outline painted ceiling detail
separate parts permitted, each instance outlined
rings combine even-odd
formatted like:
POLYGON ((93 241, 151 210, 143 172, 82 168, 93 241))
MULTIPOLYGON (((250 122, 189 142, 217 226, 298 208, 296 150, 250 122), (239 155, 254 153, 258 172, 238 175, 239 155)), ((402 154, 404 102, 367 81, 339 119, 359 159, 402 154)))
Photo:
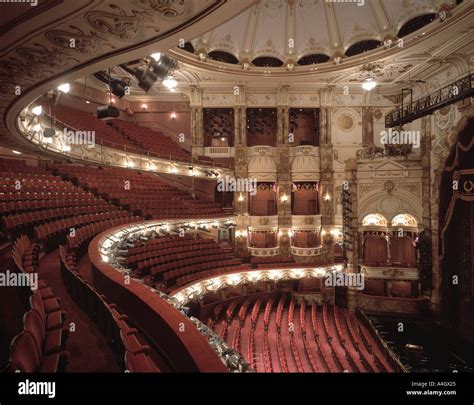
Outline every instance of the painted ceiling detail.
MULTIPOLYGON (((14 116, 26 105, 40 95, 42 91, 49 90, 65 80, 74 80, 113 65, 107 60, 113 56, 118 64, 146 56, 152 52, 163 51, 174 45, 185 32, 193 33, 188 36, 197 35, 220 23, 213 14, 219 11, 220 18, 229 19, 253 4, 253 0, 239 0, 237 5, 225 0, 123 0, 119 1, 111 0, 96 1, 84 0, 77 0, 73 2, 55 1, 50 3, 49 8, 38 8, 33 15, 28 10, 23 13, 24 17, 13 30, 0 31, 0 75, 4 78, 15 78, 15 80, 2 80, 0 84, 0 109, 2 113, 2 119, 0 123, 0 143, 5 144, 26 146, 20 136, 15 137, 16 130, 14 116), (21 89, 20 95, 16 89, 21 89)), ((13 5, 9 7, 17 7, 21 16, 22 5, 13 5)))
POLYGON ((343 55, 352 45, 364 41, 373 41, 382 42, 388 38, 396 38, 399 30, 410 19, 422 15, 436 13, 432 0, 366 0, 362 6, 357 2, 329 2, 321 0, 260 0, 256 5, 215 29, 191 41, 197 53, 206 54, 212 51, 219 50, 231 52, 242 63, 253 60, 258 57, 271 57, 282 60, 286 64, 293 64, 305 55, 322 54, 332 58, 338 54, 343 55))

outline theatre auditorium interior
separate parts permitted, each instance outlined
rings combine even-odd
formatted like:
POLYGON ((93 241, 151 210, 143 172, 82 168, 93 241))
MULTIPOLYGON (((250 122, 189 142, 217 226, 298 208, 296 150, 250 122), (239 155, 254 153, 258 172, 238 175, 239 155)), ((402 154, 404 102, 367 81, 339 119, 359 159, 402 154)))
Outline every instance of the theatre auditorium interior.
POLYGON ((370 0, 340 1, 312 0, 31 0, 0 3, 0 369, 7 373, 125 373, 215 372, 220 373, 365 373, 474 372, 474 45, 474 0, 370 0))

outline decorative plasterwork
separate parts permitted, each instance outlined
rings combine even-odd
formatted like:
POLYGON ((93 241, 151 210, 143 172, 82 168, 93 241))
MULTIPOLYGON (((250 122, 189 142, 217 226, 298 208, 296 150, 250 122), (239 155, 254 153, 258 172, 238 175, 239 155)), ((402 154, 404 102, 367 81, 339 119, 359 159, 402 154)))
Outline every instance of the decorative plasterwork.
POLYGON ((226 94, 218 93, 205 93, 202 97, 202 102, 204 107, 234 107, 236 103, 236 97, 230 93, 226 94))
POLYGON ((314 107, 316 108, 320 106, 320 100, 318 95, 316 94, 303 94, 299 93, 301 94, 290 94, 288 99, 289 103, 290 106, 299 107, 314 107))
POLYGON ((321 225, 321 215, 292 215, 291 220, 292 230, 311 230, 316 231, 320 229, 321 225))
POLYGON ((276 0, 261 0, 258 4, 217 28, 207 35, 191 40, 196 50, 203 48, 208 51, 216 49, 231 50, 234 54, 250 61, 261 55, 278 57, 284 61, 296 60, 305 55, 319 53, 332 56, 339 50, 342 54, 351 45, 362 40, 371 39, 383 40, 388 33, 395 35, 403 23, 418 14, 436 12, 431 2, 424 0, 406 0, 402 2, 396 2, 389 0, 381 0, 374 5, 366 3, 361 6, 356 1, 343 3, 307 0, 290 1, 276 0), (287 43, 292 39, 291 46, 287 43))
POLYGON ((270 94, 266 93, 268 94, 247 94, 246 97, 246 104, 249 106, 255 106, 260 107, 269 106, 273 107, 277 105, 277 95, 275 94, 270 94))
POLYGON ((130 61, 161 50, 167 49, 178 42, 179 34, 196 35, 220 22, 213 17, 218 10, 221 19, 229 18, 245 9, 252 4, 252 0, 244 0, 234 4, 220 0, 207 1, 201 0, 157 2, 153 0, 129 0, 121 2, 119 7, 111 1, 94 2, 87 0, 77 0, 73 2, 60 2, 46 13, 36 15, 27 21, 21 23, 3 42, 4 47, 0 62, 0 76, 15 80, 3 80, 0 84, 0 108, 8 113, 9 117, 3 120, 0 129, 2 136, 1 142, 5 144, 6 136, 11 146, 23 151, 30 146, 14 136, 16 116, 23 107, 40 95, 66 81, 72 81, 113 65, 130 61), (3 127, 5 121, 9 128, 3 127), (113 62, 106 60, 113 57, 113 62))
POLYGON ((361 273, 364 274, 367 279, 397 280, 415 281, 419 280, 419 270, 416 268, 407 268, 385 267, 377 267, 361 266, 361 273))
POLYGON ((248 247, 248 249, 252 256, 266 257, 271 256, 278 256, 280 253, 280 249, 279 247, 271 248, 260 248, 248 247))
POLYGON ((311 248, 302 248, 291 246, 290 248, 290 252, 292 255, 305 257, 316 256, 321 255, 321 247, 311 248))

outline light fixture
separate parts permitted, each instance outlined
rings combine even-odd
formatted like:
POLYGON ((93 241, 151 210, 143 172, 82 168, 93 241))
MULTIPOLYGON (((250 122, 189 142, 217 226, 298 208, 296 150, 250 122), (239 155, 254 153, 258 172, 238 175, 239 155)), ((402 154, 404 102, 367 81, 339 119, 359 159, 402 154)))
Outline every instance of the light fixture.
POLYGON ((324 201, 330 201, 331 199, 331 197, 329 193, 327 192, 324 197, 324 201))
POLYGON ((245 201, 244 200, 243 194, 241 192, 238 198, 238 201, 241 202, 245 201))
POLYGON ((92 103, 88 100, 85 101, 86 104, 89 104, 92 103))
POLYGON ((374 89, 377 85, 377 83, 371 78, 367 78, 362 84, 362 88, 367 91, 370 91, 374 89))
POLYGON ((171 117, 173 120, 176 119, 176 115, 177 117, 176 112, 172 112, 171 115, 171 117))
POLYGON ((20 155, 22 154, 23 153, 15 150, 12 150, 12 153, 19 155, 20 155))
POLYGON ((224 142, 225 142, 226 138, 225 137, 221 137, 221 141, 224 142))
POLYGON ((284 193, 281 197, 281 202, 284 203, 288 200, 288 196, 285 194, 284 193))
POLYGON ((157 62, 160 61, 161 57, 161 53, 153 53, 153 54, 149 56, 152 58, 157 62))
POLYGON ((66 83, 59 85, 57 88, 59 91, 65 94, 67 94, 70 90, 70 85, 69 83, 66 83))
POLYGON ((142 104, 141 108, 142 106, 142 110, 146 110, 147 108, 147 104, 142 104))
POLYGON ((177 81, 171 76, 169 76, 161 83, 172 92, 176 91, 177 81))
POLYGON ((43 111, 43 109, 41 105, 40 105, 33 107, 31 110, 32 113, 37 116, 41 115, 43 111))

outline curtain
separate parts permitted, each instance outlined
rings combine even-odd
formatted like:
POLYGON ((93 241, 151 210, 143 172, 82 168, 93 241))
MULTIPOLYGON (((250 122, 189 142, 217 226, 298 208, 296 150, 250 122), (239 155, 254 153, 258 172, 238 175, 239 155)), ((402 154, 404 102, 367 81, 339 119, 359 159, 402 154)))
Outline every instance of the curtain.
POLYGON ((407 236, 400 237, 394 236, 390 236, 390 244, 391 260, 393 264, 406 267, 416 267, 416 252, 415 247, 412 241, 411 237, 407 236))
POLYGON ((387 240, 383 237, 376 237, 371 235, 367 235, 364 240, 363 261, 365 265, 376 266, 385 266, 387 259, 387 240))

